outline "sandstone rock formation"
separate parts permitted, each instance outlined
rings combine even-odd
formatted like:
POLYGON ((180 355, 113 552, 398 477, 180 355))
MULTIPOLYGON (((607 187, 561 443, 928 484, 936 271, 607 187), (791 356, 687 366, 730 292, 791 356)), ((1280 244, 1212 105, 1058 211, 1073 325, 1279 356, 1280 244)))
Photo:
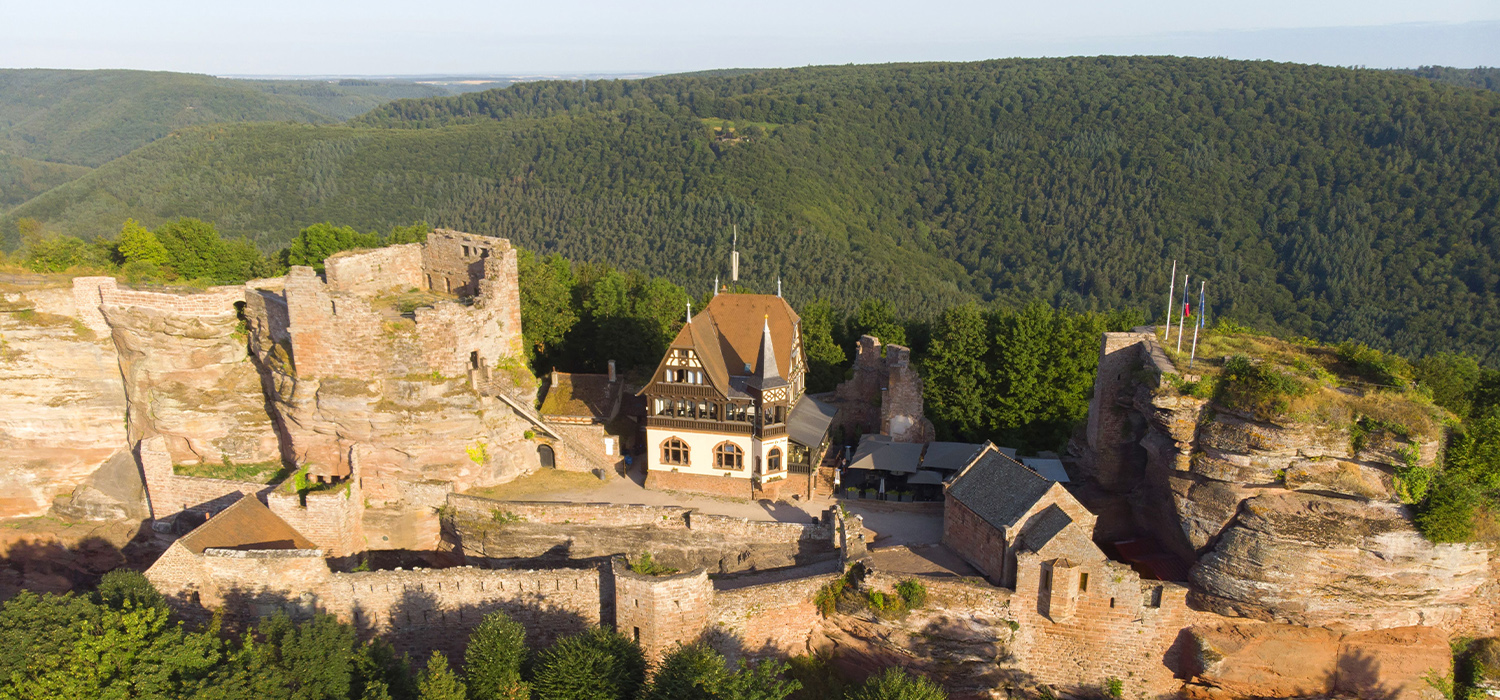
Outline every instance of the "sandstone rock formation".
MULTIPOLYGON (((1441 450, 1440 439, 1375 430, 1356 436, 1349 427, 1352 421, 1266 420, 1174 389, 1182 380, 1150 332, 1106 334, 1083 462, 1104 503, 1129 502, 1136 531, 1153 535, 1192 564, 1193 603, 1219 614, 1314 626, 1340 623, 1356 630, 1422 624, 1453 630, 1484 630, 1493 622, 1487 614, 1465 614, 1492 577, 1488 547, 1429 543, 1415 530, 1397 496, 1395 473, 1407 461, 1433 467, 1441 450)), ((1129 528, 1113 522, 1104 526, 1113 533, 1129 528)))
POLYGON ((0 475, 0 517, 34 516, 47 512, 56 496, 68 494, 113 454, 126 447, 125 421, 126 398, 113 345, 106 334, 99 334, 77 322, 71 289, 54 285, 7 285, 0 289, 0 459, 7 467, 0 475))
POLYGON ((1296 697, 1346 693, 1363 698, 1386 698, 1390 700, 1441 700, 1441 695, 1425 681, 1429 674, 1441 677, 1452 671, 1452 657, 1445 634, 1433 627, 1407 627, 1343 634, 1326 629, 1277 624, 1225 624, 1191 628, 1190 671, 1194 676, 1191 697, 1296 697))
POLYGON ((175 463, 253 463, 281 461, 282 455, 261 388, 261 378, 246 349, 246 333, 235 313, 235 300, 244 298, 242 287, 227 287, 207 294, 225 297, 213 313, 187 313, 166 303, 147 305, 108 305, 102 309, 119 356, 119 367, 129 404, 129 440, 132 444, 155 434, 165 437, 175 463))

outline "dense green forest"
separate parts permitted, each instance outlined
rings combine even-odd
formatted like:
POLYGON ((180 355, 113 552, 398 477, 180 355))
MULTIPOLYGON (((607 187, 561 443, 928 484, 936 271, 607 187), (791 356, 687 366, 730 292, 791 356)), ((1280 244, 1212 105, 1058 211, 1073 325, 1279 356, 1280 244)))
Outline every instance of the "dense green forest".
POLYGON ((313 222, 332 220, 374 230, 413 220, 507 237, 528 248, 668 277, 697 295, 725 270, 730 226, 739 225, 747 286, 768 291, 781 276, 791 299, 829 298, 848 311, 862 298, 888 299, 902 316, 926 317, 970 298, 1016 309, 1035 299, 1073 311, 1133 309, 1152 319, 1164 308, 1171 260, 1208 285, 1211 311, 1266 329, 1326 339, 1351 339, 1416 356, 1449 349, 1470 352, 1491 365, 1500 358, 1500 241, 1496 208, 1500 193, 1500 95, 1390 72, 1206 59, 1086 58, 765 70, 627 81, 541 82, 452 97, 397 101, 356 120, 358 127, 275 124, 196 127, 181 131, 17 207, 0 226, 11 237, 16 217, 36 217, 50 228, 85 236, 114 229, 127 216, 151 225, 183 215, 204 217, 270 251, 313 222))
POLYGON ((278 121, 329 122, 335 120, 298 100, 267 94, 248 84, 203 75, 138 71, 0 70, 0 152, 40 160, 96 167, 177 129, 196 124, 250 121, 278 121))
POLYGON ((1439 66, 1423 66, 1416 69, 1398 69, 1393 72, 1406 74, 1463 87, 1500 91, 1500 68, 1482 67, 1467 69, 1439 66))
POLYGON ((90 171, 89 167, 42 161, 22 157, 0 154, 0 211, 21 203, 52 188, 82 176, 90 171))
POLYGON ((503 612, 490 612, 468 637, 464 658, 451 660, 434 651, 421 663, 398 653, 382 638, 367 639, 353 626, 321 614, 296 622, 281 612, 238 634, 225 630, 219 617, 199 628, 176 620, 162 595, 138 572, 118 570, 108 573, 91 595, 37 595, 26 590, 0 605, 0 696, 6 700, 52 700, 60 698, 190 698, 208 700, 811 700, 946 700, 946 693, 929 681, 892 667, 860 684, 850 683, 823 657, 807 656, 729 666, 722 655, 703 644, 682 645, 667 653, 648 674, 647 659, 638 644, 614 631, 596 627, 541 647, 528 644, 526 630, 503 612))

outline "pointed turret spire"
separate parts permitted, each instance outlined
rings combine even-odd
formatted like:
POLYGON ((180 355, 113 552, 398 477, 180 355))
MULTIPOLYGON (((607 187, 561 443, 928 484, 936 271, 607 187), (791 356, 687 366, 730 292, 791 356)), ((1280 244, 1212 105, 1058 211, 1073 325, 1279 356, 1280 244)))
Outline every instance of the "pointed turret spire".
POLYGON ((686 305, 687 309, 686 318, 686 323, 691 323, 692 320, 691 309, 692 306, 691 301, 688 301, 686 305))
POLYGON ((719 292, 719 277, 716 275, 714 282, 713 292, 713 296, 718 296, 719 292))
POLYGON ((779 378, 779 373, 767 315, 764 320, 762 340, 755 376, 763 381, 768 379, 779 378))
POLYGON ((781 298, 782 296, 782 283, 781 278, 778 277, 777 284, 777 292, 776 297, 781 298))

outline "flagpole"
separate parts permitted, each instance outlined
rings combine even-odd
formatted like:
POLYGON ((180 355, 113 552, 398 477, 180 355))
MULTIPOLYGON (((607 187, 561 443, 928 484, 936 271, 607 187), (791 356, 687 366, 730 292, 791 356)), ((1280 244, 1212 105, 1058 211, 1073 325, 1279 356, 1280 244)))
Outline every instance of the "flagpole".
POLYGON ((1176 261, 1174 260, 1172 266, 1166 312, 1166 329, 1165 340, 1170 340, 1171 320, 1171 313, 1173 305, 1175 301, 1175 277, 1176 261))
POLYGON ((1190 357, 1190 368, 1193 366, 1196 354, 1196 347, 1198 340, 1199 332, 1203 325, 1204 291, 1206 283, 1200 279, 1200 309, 1199 316, 1195 323, 1195 330, 1190 357))
POLYGON ((1186 307, 1188 303, 1189 296, 1188 286, 1189 276, 1185 274, 1184 279, 1184 312, 1179 318, 1179 333, 1177 340, 1176 351, 1180 353, 1182 337, 1185 332, 1186 307))

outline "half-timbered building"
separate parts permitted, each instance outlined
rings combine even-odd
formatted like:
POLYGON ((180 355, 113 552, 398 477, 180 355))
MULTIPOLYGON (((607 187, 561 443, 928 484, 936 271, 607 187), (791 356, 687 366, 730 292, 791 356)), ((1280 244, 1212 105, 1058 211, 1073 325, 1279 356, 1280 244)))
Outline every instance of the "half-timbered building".
POLYGON ((789 458, 788 417, 803 394, 806 363, 801 344, 799 316, 780 296, 722 293, 715 296, 704 310, 691 316, 674 339, 653 376, 639 393, 646 398, 647 486, 744 497, 758 490, 766 490, 787 477, 789 458))

